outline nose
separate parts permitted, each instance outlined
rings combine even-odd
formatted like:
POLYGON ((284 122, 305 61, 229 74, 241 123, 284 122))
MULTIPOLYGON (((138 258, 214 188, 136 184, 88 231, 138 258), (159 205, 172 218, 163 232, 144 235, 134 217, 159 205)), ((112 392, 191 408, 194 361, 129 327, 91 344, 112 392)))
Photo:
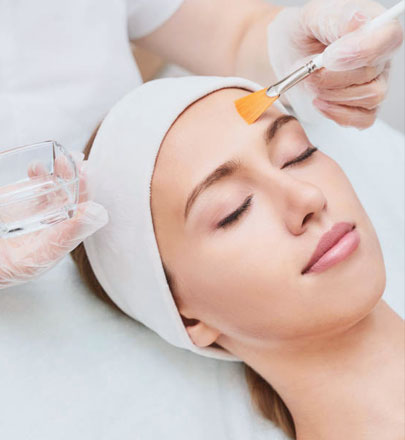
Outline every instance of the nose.
POLYGON ((320 187, 310 182, 297 179, 285 173, 282 177, 281 186, 283 206, 283 215, 285 223, 289 231, 295 235, 300 235, 306 230, 310 222, 318 220, 327 207, 327 201, 325 196, 320 187))

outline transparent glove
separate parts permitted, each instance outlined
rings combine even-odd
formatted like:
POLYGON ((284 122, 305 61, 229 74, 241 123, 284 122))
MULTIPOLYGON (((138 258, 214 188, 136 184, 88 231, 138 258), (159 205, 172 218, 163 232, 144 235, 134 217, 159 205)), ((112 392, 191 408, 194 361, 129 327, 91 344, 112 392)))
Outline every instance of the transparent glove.
POLYGON ((390 60, 395 50, 401 45, 403 38, 402 28, 398 20, 394 20, 370 32, 360 27, 371 19, 385 11, 384 7, 374 1, 366 0, 312 0, 300 8, 293 7, 283 9, 268 26, 267 30, 269 59, 277 79, 281 79, 311 59, 316 54, 325 51, 324 58, 325 67, 315 72, 306 79, 285 93, 282 102, 291 106, 302 121, 316 123, 321 122, 322 118, 321 114, 343 126, 353 126, 359 128, 367 128, 374 123, 378 108, 387 94, 390 60), (340 37, 344 37, 333 46, 329 46, 340 37))
MULTIPOLYGON (((80 192, 78 208, 75 216, 49 228, 17 237, 5 239, 0 239, 0 289, 23 283, 42 274, 54 266, 67 254, 71 251, 82 241, 108 222, 107 212, 103 206, 91 201, 87 201, 86 175, 85 170, 86 164, 81 153, 72 153, 79 170, 80 180, 79 184, 80 192)), ((40 176, 42 172, 45 172, 40 163, 36 163, 27 171, 30 177, 40 176)), ((41 203, 51 202, 44 197, 41 203)))

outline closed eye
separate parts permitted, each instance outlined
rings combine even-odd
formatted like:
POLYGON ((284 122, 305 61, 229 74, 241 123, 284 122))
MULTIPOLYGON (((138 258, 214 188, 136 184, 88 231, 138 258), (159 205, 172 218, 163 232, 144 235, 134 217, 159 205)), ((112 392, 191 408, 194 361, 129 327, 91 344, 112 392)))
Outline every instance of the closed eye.
POLYGON ((286 162, 282 167, 281 169, 282 169, 300 162, 305 160, 311 156, 314 152, 318 150, 318 148, 314 147, 308 147, 304 152, 295 158, 290 161, 286 162))
POLYGON ((240 207, 232 213, 226 217, 218 223, 217 228, 225 228, 234 222, 250 207, 252 198, 253 198, 253 195, 249 195, 251 196, 248 196, 240 207))
MULTIPOLYGON (((233 223, 236 222, 243 213, 246 212, 251 205, 251 201, 254 195, 249 195, 245 200, 241 206, 229 215, 222 220, 217 224, 217 228, 225 228, 229 226, 233 223)), ((292 160, 287 162, 283 165, 281 169, 288 167, 303 161, 310 157, 310 156, 319 149, 315 147, 308 147, 304 152, 292 160)))

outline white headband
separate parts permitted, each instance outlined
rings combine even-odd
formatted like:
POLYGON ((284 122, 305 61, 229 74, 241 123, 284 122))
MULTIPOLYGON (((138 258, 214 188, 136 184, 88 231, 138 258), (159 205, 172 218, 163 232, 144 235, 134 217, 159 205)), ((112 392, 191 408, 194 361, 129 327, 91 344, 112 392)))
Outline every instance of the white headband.
POLYGON ((150 200, 151 181, 156 158, 163 139, 175 120, 189 105, 208 94, 220 89, 233 87, 256 91, 263 87, 246 79, 230 77, 189 76, 178 78, 166 78, 148 82, 128 93, 111 109, 103 121, 95 138, 88 160, 88 188, 89 198, 103 205, 109 213, 109 223, 83 242, 92 268, 98 280, 111 299, 128 315, 150 328, 171 344, 211 358, 234 361, 241 360, 221 348, 211 347, 200 348, 193 343, 186 331, 166 280, 153 228, 150 200))

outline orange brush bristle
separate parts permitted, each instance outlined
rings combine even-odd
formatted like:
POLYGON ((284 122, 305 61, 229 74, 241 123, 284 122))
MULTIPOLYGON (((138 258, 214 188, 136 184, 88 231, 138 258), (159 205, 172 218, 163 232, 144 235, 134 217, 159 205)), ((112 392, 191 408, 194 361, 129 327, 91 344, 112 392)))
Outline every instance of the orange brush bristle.
POLYGON ((254 92, 235 101, 235 105, 237 110, 240 115, 248 124, 252 124, 280 97, 278 95, 274 97, 270 97, 266 95, 267 87, 258 91, 254 92))

